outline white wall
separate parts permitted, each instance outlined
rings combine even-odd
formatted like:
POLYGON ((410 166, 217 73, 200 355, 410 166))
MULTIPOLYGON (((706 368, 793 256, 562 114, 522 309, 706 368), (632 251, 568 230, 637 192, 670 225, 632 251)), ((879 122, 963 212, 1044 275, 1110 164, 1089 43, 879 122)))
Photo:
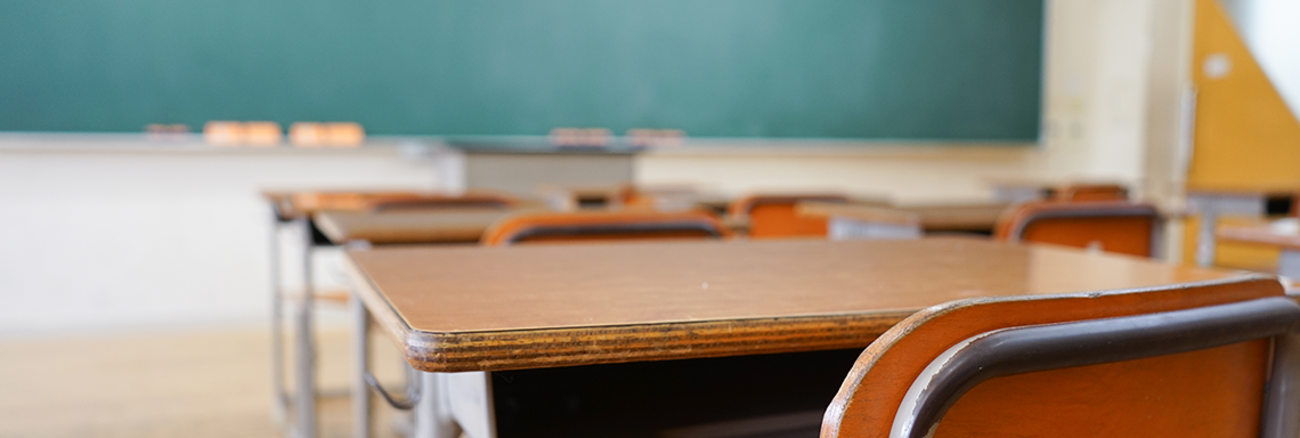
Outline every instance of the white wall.
POLYGON ((1141 187, 1145 177, 1147 96, 1150 81, 1148 64, 1154 20, 1153 5, 1166 0, 1048 0, 1046 13, 1043 135, 1039 145, 978 145, 873 143, 864 145, 795 144, 789 147, 718 146, 688 147, 645 154, 637 159, 636 176, 641 184, 693 182, 728 193, 775 189, 830 188, 863 195, 881 195, 903 202, 956 199, 987 199, 991 194, 991 179, 1110 179, 1141 187))
POLYGON ((434 188, 437 176, 431 161, 409 156, 401 147, 377 147, 360 150, 291 150, 215 149, 191 144, 150 145, 140 136, 0 135, 0 300, 0 337, 85 329, 110 329, 265 321, 269 313, 268 257, 270 211, 257 194, 264 188, 361 187, 384 188, 434 188))
POLYGON ((775 148, 728 146, 691 147, 646 153, 637 158, 635 173, 640 184, 693 183, 708 191, 735 195, 752 191, 841 191, 865 197, 887 197, 899 202, 959 201, 988 198, 988 179, 998 177, 1024 177, 1031 174, 1042 157, 1036 148, 1010 145, 953 147, 949 145, 914 145, 878 144, 832 147, 809 144, 775 148))

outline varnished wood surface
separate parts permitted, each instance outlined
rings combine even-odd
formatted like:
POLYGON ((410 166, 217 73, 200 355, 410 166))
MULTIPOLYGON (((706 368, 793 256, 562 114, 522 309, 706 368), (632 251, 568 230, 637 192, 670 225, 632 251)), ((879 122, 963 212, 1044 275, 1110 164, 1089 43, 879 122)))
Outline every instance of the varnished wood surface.
POLYGON ((814 240, 600 244, 503 248, 383 248, 349 251, 350 269, 361 296, 382 327, 404 349, 411 364, 428 371, 492 370, 862 347, 898 321, 919 309, 957 299, 988 296, 1049 294, 1147 287, 1220 278, 1232 274, 1058 248, 1010 245, 974 239, 942 238, 911 241, 860 241, 834 242, 814 240))
POLYGON ((902 225, 912 225, 919 224, 920 220, 917 214, 894 208, 853 204, 818 202, 802 202, 796 205, 796 213, 803 216, 810 216, 824 218, 830 218, 839 217, 863 222, 902 225))
MULTIPOLYGON (((1193 437, 1258 436, 1259 410, 1269 351, 1267 341, 1254 341, 1187 353, 996 378, 976 386, 956 403, 939 425, 934 436, 1092 437, 1097 436, 1164 436, 1193 437)), ((887 437, 903 397, 922 370, 949 347, 974 336, 1003 328, 1145 314, 1207 306, 1282 295, 1282 287, 1273 279, 1249 277, 1198 284, 1162 287, 1135 293, 1081 294, 1051 297, 1000 297, 953 302, 923 310, 896 325, 869 346, 856 363, 824 416, 822 438, 887 437)))
POLYGON ((267 190, 262 192, 262 197, 275 206, 277 215, 284 220, 296 219, 310 216, 321 211, 367 211, 384 204, 404 205, 409 208, 415 208, 422 204, 434 205, 442 201, 450 201, 454 203, 466 200, 485 200, 498 201, 504 205, 513 206, 518 203, 511 195, 490 191, 473 191, 461 194, 450 194, 442 192, 414 190, 385 190, 381 191, 347 190, 318 191, 308 190, 298 191, 278 190, 267 190))
POLYGON ((491 224, 512 212, 508 210, 482 209, 441 209, 437 210, 406 210, 375 212, 335 211, 322 212, 317 215, 317 226, 332 242, 367 241, 374 244, 467 243, 477 243, 491 224))
POLYGON ((1216 231, 1217 238, 1226 242, 1237 242, 1275 246, 1287 249, 1300 249, 1300 231, 1296 227, 1282 226, 1266 223, 1257 223, 1248 225, 1221 225, 1216 231))
POLYGON ((350 211, 369 210, 375 202, 418 198, 422 196, 437 196, 437 193, 409 190, 359 191, 267 190, 262 192, 262 196, 276 207, 277 214, 283 219, 296 219, 309 216, 321 210, 350 211))
POLYGON ((1003 202, 942 203, 883 206, 858 204, 841 204, 809 202, 800 204, 803 214, 830 216, 839 215, 865 221, 888 221, 891 217, 895 222, 913 215, 919 222, 924 230, 933 232, 952 231, 991 231, 996 225, 999 218, 1011 204, 1003 202))
POLYGON ((650 239, 718 239, 730 237, 730 231, 710 213, 696 210, 665 212, 643 209, 625 209, 621 210, 592 210, 564 212, 531 211, 512 214, 496 222, 484 232, 481 244, 488 246, 503 246, 540 243, 566 243, 600 241, 624 241, 650 239))
POLYGON ((895 208, 918 215, 923 229, 927 231, 990 231, 995 227, 999 217, 1013 204, 1002 202, 987 202, 985 203, 923 204, 919 205, 900 205, 895 208))

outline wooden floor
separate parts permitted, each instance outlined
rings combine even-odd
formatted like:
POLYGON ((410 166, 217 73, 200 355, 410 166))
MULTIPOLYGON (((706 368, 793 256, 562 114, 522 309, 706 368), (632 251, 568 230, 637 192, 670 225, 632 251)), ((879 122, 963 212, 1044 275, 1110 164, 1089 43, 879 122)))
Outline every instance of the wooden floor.
MULTIPOLYGON (((284 436, 272 420, 268 329, 243 329, 163 334, 109 335, 0 341, 0 437, 231 437, 252 438, 284 436)), ((346 392, 349 373, 348 347, 349 335, 345 330, 322 331, 319 344, 320 386, 333 395, 320 401, 320 435, 325 438, 351 436, 350 407, 346 392)), ((387 340, 375 338, 374 362, 382 381, 400 382, 402 365, 387 340)), ((378 407, 380 417, 374 429, 379 437, 393 436, 394 413, 378 407)))

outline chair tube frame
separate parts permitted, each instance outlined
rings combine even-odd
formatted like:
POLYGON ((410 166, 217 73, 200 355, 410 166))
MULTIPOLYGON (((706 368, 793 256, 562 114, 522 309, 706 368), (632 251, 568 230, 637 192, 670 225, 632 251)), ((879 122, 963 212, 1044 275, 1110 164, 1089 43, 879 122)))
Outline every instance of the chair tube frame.
POLYGON ((1235 303, 1143 315, 1009 328, 983 333, 960 342, 941 354, 914 380, 897 413, 890 434, 891 438, 919 438, 933 436, 944 414, 968 391, 980 383, 996 377, 1130 360, 1187 352, 1269 337, 1274 339, 1272 375, 1267 383, 1259 436, 1266 438, 1293 438, 1300 432, 1300 337, 1295 330, 1300 319, 1300 305, 1289 298, 1273 297, 1235 303))
POLYGON ((1150 258, 1159 258, 1163 257, 1164 227, 1164 222, 1163 218, 1156 209, 1148 205, 1140 204, 1118 206, 1101 209, 1093 205, 1081 204, 1090 207, 1085 209, 1037 212, 1025 220, 1015 224, 1007 235, 1010 242, 1020 242, 1026 229, 1035 222, 1044 219, 1067 218, 1118 217, 1152 217, 1151 239, 1149 253, 1150 258))

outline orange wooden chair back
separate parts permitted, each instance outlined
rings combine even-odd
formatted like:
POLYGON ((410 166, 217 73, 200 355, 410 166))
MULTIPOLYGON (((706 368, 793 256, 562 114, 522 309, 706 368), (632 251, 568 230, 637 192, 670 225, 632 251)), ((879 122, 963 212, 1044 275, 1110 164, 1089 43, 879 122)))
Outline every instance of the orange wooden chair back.
MULTIPOLYGON (((1173 354, 1149 353, 1119 362, 1101 358, 1088 365, 1051 368, 1027 373, 1009 373, 986 380, 967 380, 969 392, 950 394, 942 399, 957 401, 933 419, 932 437, 1180 437, 1244 437, 1274 436, 1260 433, 1266 382, 1279 363, 1270 361, 1271 335, 1233 333, 1244 338, 1173 354)), ((973 299, 947 303, 918 312, 881 335, 860 356, 825 414, 821 437, 878 438, 909 434, 891 434, 891 429, 920 411, 918 384, 940 394, 945 383, 934 366, 950 367, 960 361, 975 360, 970 365, 992 369, 1000 363, 971 355, 990 355, 987 345, 974 343, 996 331, 1070 322, 1145 315, 1164 318, 1174 311, 1190 309, 1205 310, 1239 305, 1279 308, 1292 320, 1300 316, 1300 306, 1285 296, 1276 280, 1264 278, 1241 278, 1182 287, 1038 297, 973 299)), ((1295 403, 1285 405, 1288 429, 1295 431, 1295 403)), ((1272 376, 1294 384, 1294 370, 1272 376)), ((1286 347, 1292 361, 1295 348, 1286 347)), ((1112 333, 1099 337, 1108 343, 1112 333)))
POLYGON ((799 215, 796 208, 798 203, 808 201, 845 203, 848 199, 843 195, 825 194, 794 194, 792 195, 751 195, 740 198, 732 202, 728 209, 728 214, 733 217, 743 217, 748 219, 748 236, 755 239, 770 238, 815 236, 826 237, 828 227, 828 218, 822 217, 799 215))
POLYGON ((1054 200, 1065 202, 1112 201, 1123 201, 1128 200, 1128 189, 1124 186, 1116 184, 1070 184, 1057 189, 1054 196, 1054 200))
POLYGON ((700 211, 660 212, 649 210, 623 210, 615 211, 593 210, 569 212, 527 212, 510 215, 496 222, 486 232, 480 243, 487 246, 504 246, 527 243, 546 243, 666 239, 717 239, 729 237, 730 233, 721 222, 711 215, 700 211))
POLYGON ((1161 220, 1159 213, 1153 206, 1146 204, 1122 202, 1097 202, 1073 203, 1057 202, 1030 202, 1011 208, 1000 218, 995 233, 996 238, 1003 241, 1048 243, 1083 248, 1095 247, 1105 251, 1147 257, 1156 256, 1161 220))

